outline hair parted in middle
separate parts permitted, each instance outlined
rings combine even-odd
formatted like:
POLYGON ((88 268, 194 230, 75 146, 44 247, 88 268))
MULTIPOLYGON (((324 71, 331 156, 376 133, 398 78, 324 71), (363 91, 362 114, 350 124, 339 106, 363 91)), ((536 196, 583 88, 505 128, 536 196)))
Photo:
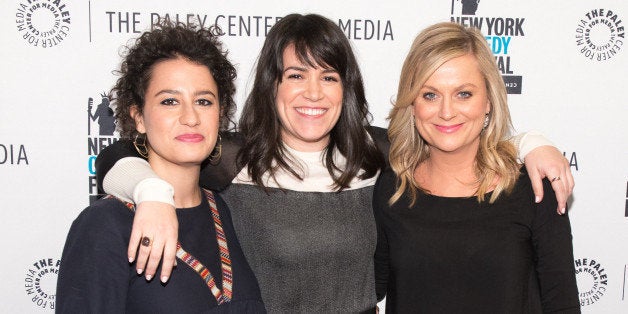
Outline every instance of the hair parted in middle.
POLYGON ((239 122, 239 129, 246 141, 238 154, 238 166, 247 166, 251 178, 258 186, 265 186, 262 176, 268 172, 272 178, 279 167, 302 179, 301 175, 293 168, 295 164, 282 143, 281 134, 282 127, 276 107, 277 84, 281 83, 283 71, 283 52, 288 46, 293 45, 298 59, 307 65, 333 68, 338 72, 342 82, 343 94, 341 114, 338 121, 331 131, 330 140, 325 153, 325 163, 338 191, 348 187, 351 181, 361 169, 365 171, 359 177, 363 179, 374 177, 384 164, 384 158, 367 132, 370 116, 364 91, 363 82, 359 67, 347 37, 335 23, 322 16, 314 14, 305 15, 291 14, 284 17, 275 24, 268 33, 258 59, 253 87, 245 103, 239 122), (334 150, 338 150, 347 160, 345 167, 334 164, 334 150))
POLYGON ((484 78, 487 90, 487 96, 490 103, 489 124, 480 134, 480 143, 475 162, 475 170, 478 188, 476 192, 478 201, 482 201, 495 179, 500 178, 489 201, 493 202, 501 192, 512 190, 519 173, 519 167, 514 146, 508 140, 512 127, 507 101, 507 94, 502 77, 486 39, 478 29, 449 22, 443 22, 427 27, 416 37, 402 67, 398 89, 397 97, 389 116, 390 122, 388 133, 391 144, 389 158, 391 167, 398 177, 398 186, 396 192, 390 199, 391 204, 399 200, 406 190, 410 195, 411 205, 416 201, 417 191, 421 189, 414 179, 414 172, 418 165, 430 157, 429 146, 419 134, 414 123, 413 109, 414 102, 424 84, 439 67, 451 59, 469 54, 473 55, 478 62, 479 70, 484 78))

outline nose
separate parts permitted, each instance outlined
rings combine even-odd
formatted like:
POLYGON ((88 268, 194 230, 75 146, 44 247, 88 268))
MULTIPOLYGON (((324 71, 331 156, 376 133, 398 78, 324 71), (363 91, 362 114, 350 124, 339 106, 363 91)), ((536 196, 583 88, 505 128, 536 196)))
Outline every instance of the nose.
POLYGON ((315 79, 310 79, 307 83, 306 89, 303 94, 305 98, 312 101, 316 101, 320 100, 323 96, 322 88, 321 83, 319 80, 315 79))
POLYGON ((454 105, 454 103, 451 97, 444 97, 440 105, 439 113, 439 117, 443 119, 444 120, 449 120, 455 117, 456 115, 454 105))
POLYGON ((179 120, 181 124, 189 126, 195 126, 201 123, 200 122, 199 114, 196 109, 193 105, 188 103, 188 104, 183 105, 181 108, 181 112, 179 120))

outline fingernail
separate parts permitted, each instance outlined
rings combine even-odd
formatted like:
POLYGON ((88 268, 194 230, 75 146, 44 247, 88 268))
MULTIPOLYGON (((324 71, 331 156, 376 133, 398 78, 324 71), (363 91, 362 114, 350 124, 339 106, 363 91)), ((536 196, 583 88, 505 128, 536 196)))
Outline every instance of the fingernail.
POLYGON ((149 281, 153 278, 152 277, 151 275, 146 275, 146 280, 149 281))
POLYGON ((138 275, 142 273, 144 271, 141 269, 137 269, 137 273, 138 275))
POLYGON ((162 276, 161 278, 161 282, 164 283, 166 283, 168 281, 168 277, 166 276, 162 276))
POLYGON ((128 257, 128 259, 129 263, 133 263, 134 259, 133 257, 128 257))
POLYGON ((541 199, 539 196, 535 196, 535 203, 539 203, 541 199))
POLYGON ((566 208, 561 208, 561 214, 565 214, 566 210, 566 208))

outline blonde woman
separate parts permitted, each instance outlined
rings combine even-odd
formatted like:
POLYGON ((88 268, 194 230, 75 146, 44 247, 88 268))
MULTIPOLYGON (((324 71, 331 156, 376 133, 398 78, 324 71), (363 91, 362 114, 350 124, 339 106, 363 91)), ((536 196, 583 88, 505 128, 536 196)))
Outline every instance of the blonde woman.
POLYGON ((559 175, 544 181, 544 199, 537 204, 528 176, 517 160, 515 147, 509 141, 511 123, 504 84, 486 40, 479 30, 450 23, 441 23, 429 27, 417 36, 403 65, 396 102, 390 114, 389 136, 391 143, 389 159, 392 170, 382 173, 376 185, 374 196, 374 208, 378 229, 378 241, 376 255, 376 278, 378 298, 387 297, 386 312, 391 313, 501 313, 580 312, 574 271, 570 226, 567 215, 558 215, 552 210, 558 204, 551 186, 563 184, 559 175))

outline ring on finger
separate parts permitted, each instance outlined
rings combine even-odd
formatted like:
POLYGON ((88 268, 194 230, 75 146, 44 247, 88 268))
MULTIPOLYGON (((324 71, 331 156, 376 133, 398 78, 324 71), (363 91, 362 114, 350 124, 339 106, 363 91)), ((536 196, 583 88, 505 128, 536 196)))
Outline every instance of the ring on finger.
POLYGON ((145 236, 143 237, 142 237, 141 241, 141 245, 147 247, 149 247, 151 244, 151 239, 149 237, 145 236))
POLYGON ((561 180, 560 176, 555 176, 557 177, 553 177, 551 180, 551 182, 559 181, 561 180))

